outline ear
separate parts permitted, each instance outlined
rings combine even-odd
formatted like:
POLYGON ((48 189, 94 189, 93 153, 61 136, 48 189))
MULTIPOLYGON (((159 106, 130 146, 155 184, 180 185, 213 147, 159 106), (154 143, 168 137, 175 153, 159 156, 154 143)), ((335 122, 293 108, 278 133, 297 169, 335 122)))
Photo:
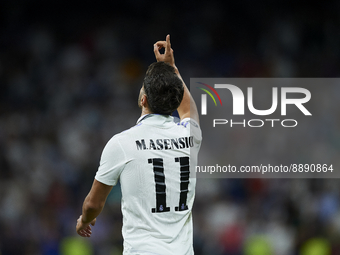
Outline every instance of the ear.
POLYGON ((148 108, 148 103, 146 94, 143 94, 141 98, 141 105, 146 108, 148 108))

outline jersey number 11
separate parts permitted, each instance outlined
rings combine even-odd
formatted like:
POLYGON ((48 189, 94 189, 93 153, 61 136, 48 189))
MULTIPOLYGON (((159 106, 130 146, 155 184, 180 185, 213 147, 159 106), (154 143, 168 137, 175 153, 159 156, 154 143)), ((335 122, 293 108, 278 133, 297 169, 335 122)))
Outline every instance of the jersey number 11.
MULTIPOLYGON (((153 165, 154 176, 155 180, 156 200, 156 208, 152 208, 152 213, 161 213, 170 211, 170 207, 166 207, 166 192, 165 177, 163 163, 163 158, 152 158, 148 159, 148 163, 153 165)), ((189 181, 190 172, 189 167, 189 157, 179 157, 175 158, 175 162, 179 162, 180 168, 180 193, 179 204, 175 207, 175 211, 181 211, 188 210, 187 201, 187 197, 189 181)))

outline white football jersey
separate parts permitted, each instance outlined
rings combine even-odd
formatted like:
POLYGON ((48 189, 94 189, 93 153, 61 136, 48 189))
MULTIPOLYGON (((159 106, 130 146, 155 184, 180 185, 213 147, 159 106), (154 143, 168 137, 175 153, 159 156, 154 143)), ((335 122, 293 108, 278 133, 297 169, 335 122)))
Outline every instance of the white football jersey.
POLYGON ((136 126, 116 135, 108 142, 103 151, 99 168, 94 179, 104 184, 114 186, 120 179, 122 194, 122 203, 124 250, 123 254, 164 255, 170 254, 179 255, 193 255, 192 205, 194 201, 196 180, 193 175, 197 164, 197 156, 202 140, 201 131, 197 123, 189 117, 176 124, 173 117, 164 115, 150 114, 144 116, 139 119, 136 126))

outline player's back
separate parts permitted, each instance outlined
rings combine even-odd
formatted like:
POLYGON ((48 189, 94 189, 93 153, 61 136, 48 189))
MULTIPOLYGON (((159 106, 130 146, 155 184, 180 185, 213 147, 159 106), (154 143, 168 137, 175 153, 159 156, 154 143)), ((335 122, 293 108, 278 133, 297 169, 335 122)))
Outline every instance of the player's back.
MULTIPOLYGON (((197 155, 201 140, 201 134, 197 123, 189 119, 185 119, 181 123, 175 124, 172 117, 152 114, 146 116, 134 127, 113 137, 105 147, 116 147, 119 143, 119 148, 111 151, 112 160, 117 159, 121 164, 119 176, 121 184, 122 194, 123 227, 124 247, 124 254, 193 254, 192 243, 192 220, 191 211, 195 194, 196 178, 190 178, 189 164, 193 172, 197 162, 197 155)), ((100 182, 102 177, 98 176, 100 182)))

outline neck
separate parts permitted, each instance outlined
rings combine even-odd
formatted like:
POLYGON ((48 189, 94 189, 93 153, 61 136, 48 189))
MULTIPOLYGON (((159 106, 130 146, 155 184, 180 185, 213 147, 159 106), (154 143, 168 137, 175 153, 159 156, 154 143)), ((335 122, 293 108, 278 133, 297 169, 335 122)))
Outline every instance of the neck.
POLYGON ((149 114, 153 113, 147 108, 143 107, 142 109, 141 116, 148 114, 149 114))

